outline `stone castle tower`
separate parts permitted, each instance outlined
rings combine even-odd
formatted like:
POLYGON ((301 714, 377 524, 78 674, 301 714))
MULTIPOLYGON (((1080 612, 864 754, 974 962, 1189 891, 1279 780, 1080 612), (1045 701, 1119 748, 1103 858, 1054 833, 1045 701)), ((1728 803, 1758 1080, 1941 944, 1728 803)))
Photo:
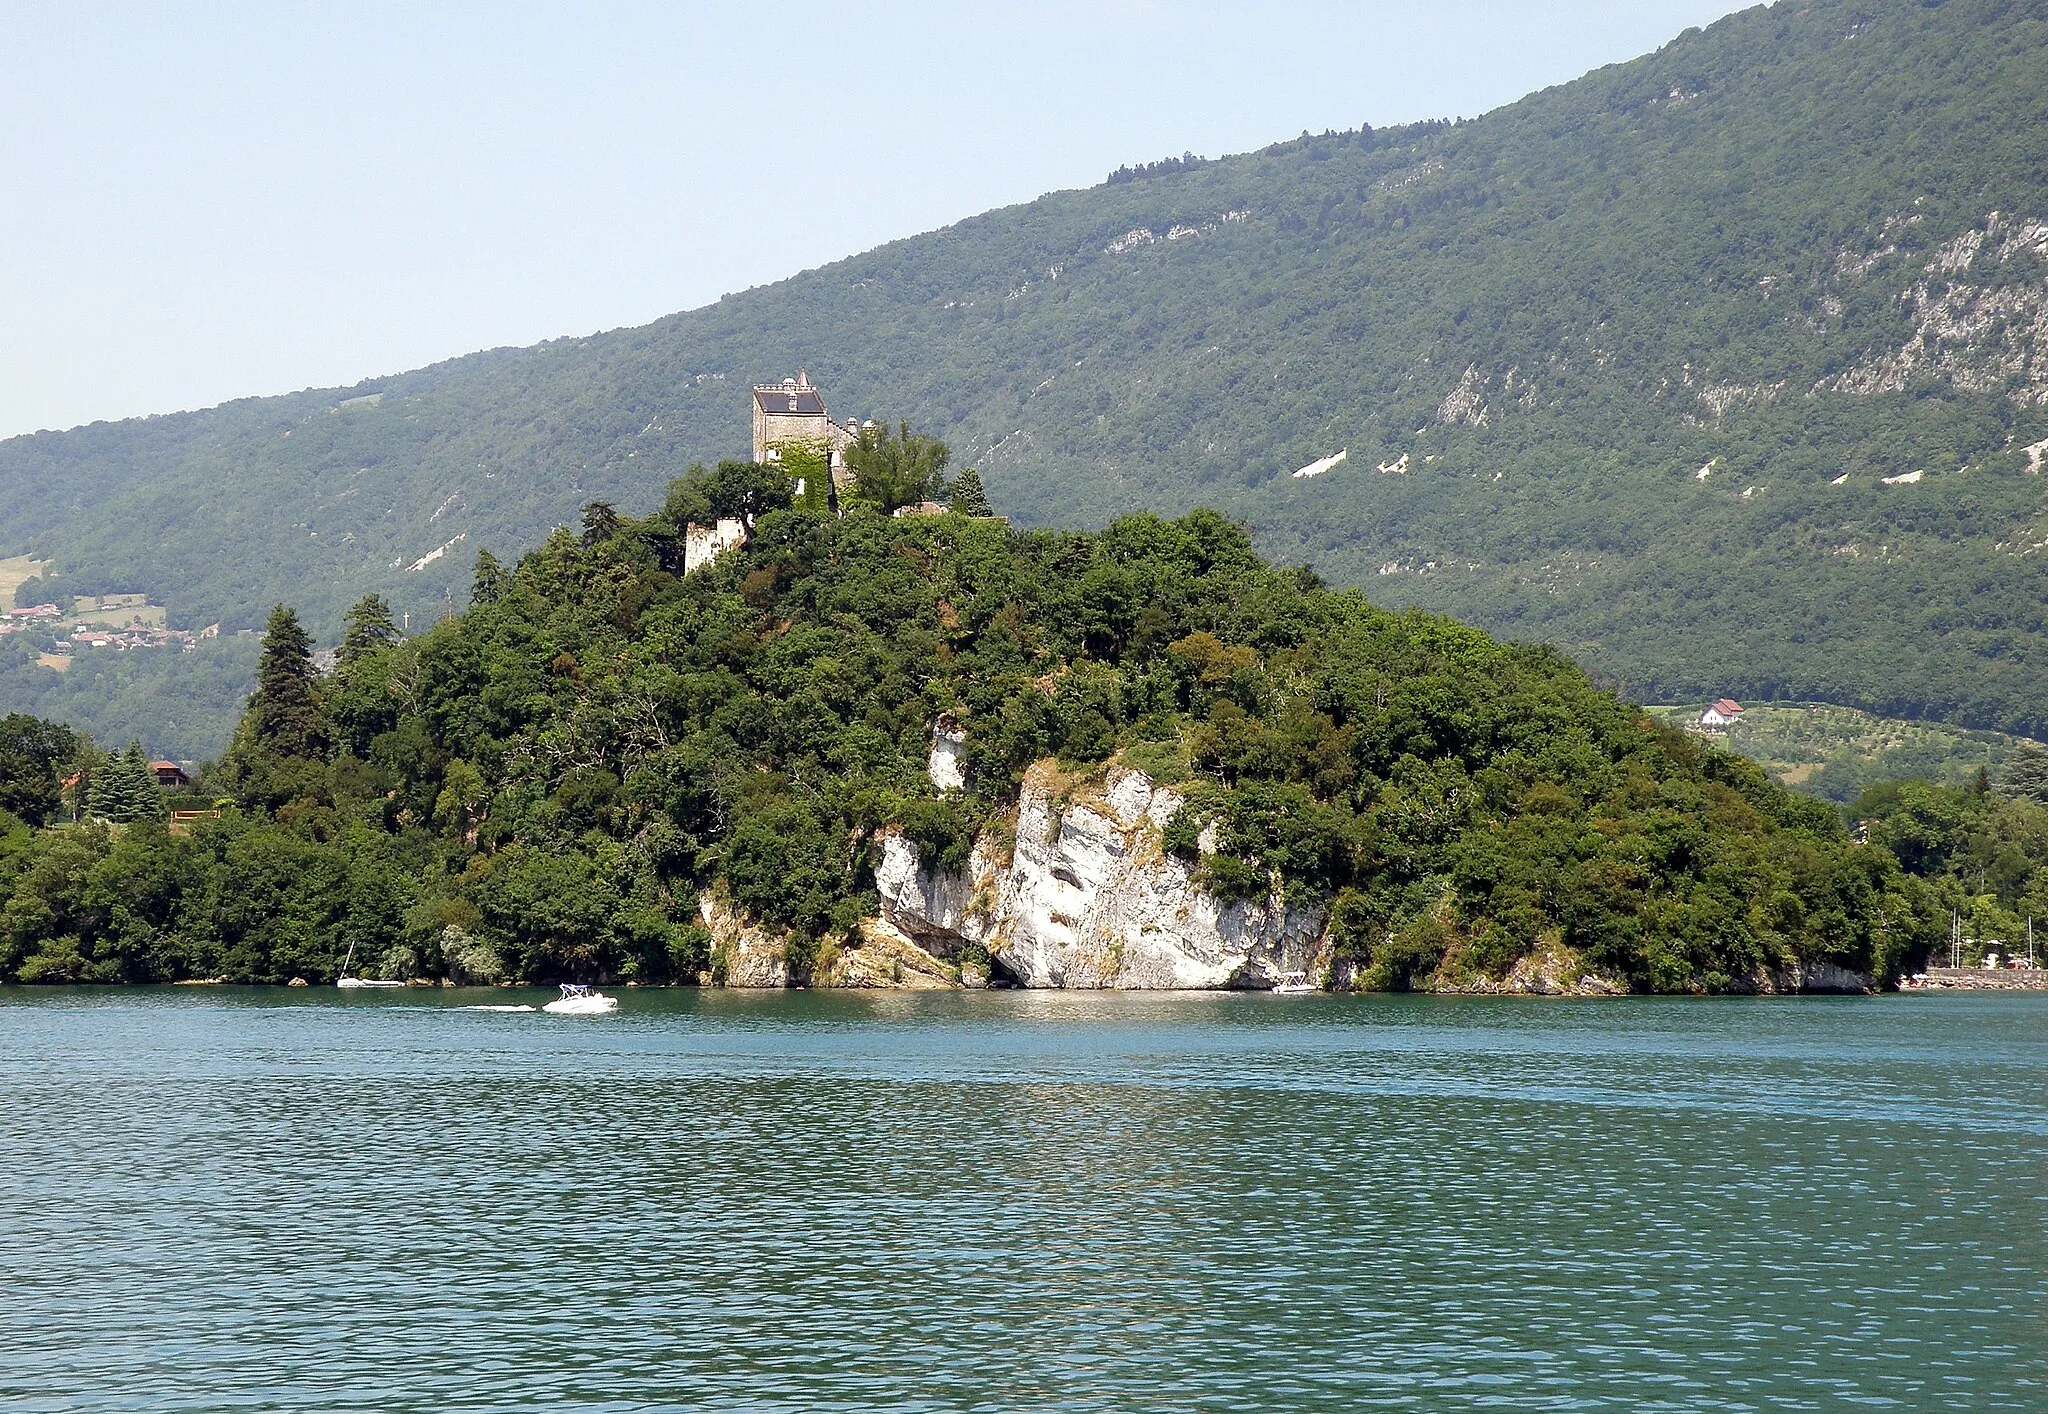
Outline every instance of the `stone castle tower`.
POLYGON ((753 459, 757 462, 780 462, 782 447, 799 444, 823 452, 827 457, 834 489, 843 489, 847 476, 843 451, 857 439, 860 427, 850 420, 843 425, 832 421, 820 390, 809 381, 806 373, 801 373, 778 384, 756 385, 753 390, 753 459))

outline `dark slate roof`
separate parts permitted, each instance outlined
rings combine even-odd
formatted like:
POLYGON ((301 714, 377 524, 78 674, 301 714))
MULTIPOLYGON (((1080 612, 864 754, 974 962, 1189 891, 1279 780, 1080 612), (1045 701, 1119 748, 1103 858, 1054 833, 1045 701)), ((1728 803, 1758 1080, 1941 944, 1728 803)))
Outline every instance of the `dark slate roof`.
POLYGON ((754 395, 761 411, 772 414, 824 415, 826 411, 821 395, 814 389, 756 389, 754 395))

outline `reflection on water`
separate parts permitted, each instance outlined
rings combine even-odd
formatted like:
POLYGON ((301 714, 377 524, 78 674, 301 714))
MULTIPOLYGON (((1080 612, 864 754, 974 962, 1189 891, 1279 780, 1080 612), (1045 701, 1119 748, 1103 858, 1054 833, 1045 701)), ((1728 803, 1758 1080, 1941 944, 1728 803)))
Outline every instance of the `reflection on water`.
POLYGON ((460 1010, 536 999, 502 992, 363 995, 183 990, 0 993, 0 1289, 6 1293, 0 1405, 12 1409, 1092 1409, 2048 1409, 2048 1251, 2041 1232, 2048 1129, 2048 998, 2002 997, 1564 1004, 1384 998, 1070 994, 629 993, 615 1020, 460 1010))

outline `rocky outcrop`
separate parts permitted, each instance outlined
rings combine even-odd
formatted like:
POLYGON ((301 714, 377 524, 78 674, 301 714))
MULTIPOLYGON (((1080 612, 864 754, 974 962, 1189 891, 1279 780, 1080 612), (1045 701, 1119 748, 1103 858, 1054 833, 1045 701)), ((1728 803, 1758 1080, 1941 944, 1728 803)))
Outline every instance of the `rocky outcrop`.
POLYGON ((964 732, 944 721, 936 726, 928 761, 928 776, 934 787, 942 793, 963 789, 966 783, 965 755, 967 738, 964 732))
POLYGON ((961 985, 960 969, 932 955, 913 940, 881 918, 863 921, 859 946, 838 952, 825 970, 824 985, 846 988, 883 988, 917 990, 951 989, 961 985))
MULTIPOLYGON (((881 915, 864 923, 860 936, 818 958, 811 981, 822 986, 931 989, 999 983, 1034 988, 1145 990, 1267 989, 1296 971, 1343 991, 1363 982, 1357 963, 1332 959, 1322 901, 1288 903, 1277 898, 1224 902, 1201 888, 1196 868, 1164 851, 1164 830, 1185 800, 1137 770, 1113 766, 1105 773, 1069 774, 1044 761, 1027 773, 1014 819, 984 833, 963 869, 927 868, 915 843, 897 830, 884 834, 875 873, 881 915)), ((1627 985, 1594 971, 1551 934, 1499 979, 1464 971, 1454 958, 1415 985, 1429 991, 1500 996, 1602 997, 1624 995, 1627 985)), ((790 986, 787 940, 747 919, 717 892, 706 892, 699 909, 714 942, 714 977, 732 988, 790 986)), ((1861 993, 1874 989, 1871 977, 1833 963, 1806 961, 1737 980, 1735 990, 1756 993, 1861 993)), ((1214 852, 1214 826, 1202 830, 1198 848, 1214 852)))
MULTIPOLYGON (((1918 378, 1939 378, 1964 391, 2002 393, 2023 406, 2048 406, 2048 282, 2042 275, 2048 260, 2048 222, 2018 219, 1992 211, 1983 225, 1967 230, 1936 250, 1899 301, 1911 318, 1911 335, 1902 345, 1871 356, 1813 389, 1863 395, 1903 392, 1918 378)), ((1861 278, 1898 248, 1890 243, 1858 259, 1843 251, 1836 268, 1846 284, 1861 278)))
POLYGON ((884 919, 865 920, 858 941, 824 949, 817 958, 808 980, 792 975, 789 938, 749 918, 718 890, 700 895, 699 914, 712 939, 712 970, 704 980, 735 989, 783 989, 800 980, 825 987, 933 990, 961 986, 960 967, 935 956, 884 919))
POLYGON ((1598 997, 1626 995, 1627 986, 1589 970, 1577 953, 1548 938, 1514 964, 1504 976, 1497 979, 1476 975, 1453 981, 1440 976, 1434 990, 1446 993, 1482 995, 1551 997, 1598 997))
POLYGON ((1201 889, 1189 865, 1164 853, 1162 832, 1183 799, 1137 771, 1112 767, 1105 778, 1072 777, 1043 762, 1027 775, 1007 849, 990 836, 980 842, 965 871, 951 874, 924 868, 915 845, 900 835, 887 837, 877 875, 884 922, 938 954, 955 956, 969 946, 985 951, 997 976, 1026 987, 1158 990, 1270 987, 1288 972, 1321 973, 1325 909, 1267 899, 1224 903, 1201 889))
POLYGON ((1766 994, 1863 994, 1875 990, 1874 979, 1869 975, 1826 961, 1796 962, 1759 978, 1758 992, 1766 994))
POLYGON ((699 896, 699 915, 712 940, 712 968, 709 980, 734 988, 784 988, 790 983, 786 940, 750 919, 719 891, 708 891, 699 896))

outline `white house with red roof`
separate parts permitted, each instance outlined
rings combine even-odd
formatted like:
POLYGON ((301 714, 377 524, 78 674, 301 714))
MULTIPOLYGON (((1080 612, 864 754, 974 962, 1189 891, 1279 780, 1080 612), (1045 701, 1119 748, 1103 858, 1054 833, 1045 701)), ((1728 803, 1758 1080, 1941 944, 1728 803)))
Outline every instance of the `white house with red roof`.
POLYGON ((1744 710, 1740 704, 1730 699, 1722 698, 1707 707, 1698 720, 1698 725, 1702 728, 1714 730, 1724 730, 1739 719, 1744 710))

